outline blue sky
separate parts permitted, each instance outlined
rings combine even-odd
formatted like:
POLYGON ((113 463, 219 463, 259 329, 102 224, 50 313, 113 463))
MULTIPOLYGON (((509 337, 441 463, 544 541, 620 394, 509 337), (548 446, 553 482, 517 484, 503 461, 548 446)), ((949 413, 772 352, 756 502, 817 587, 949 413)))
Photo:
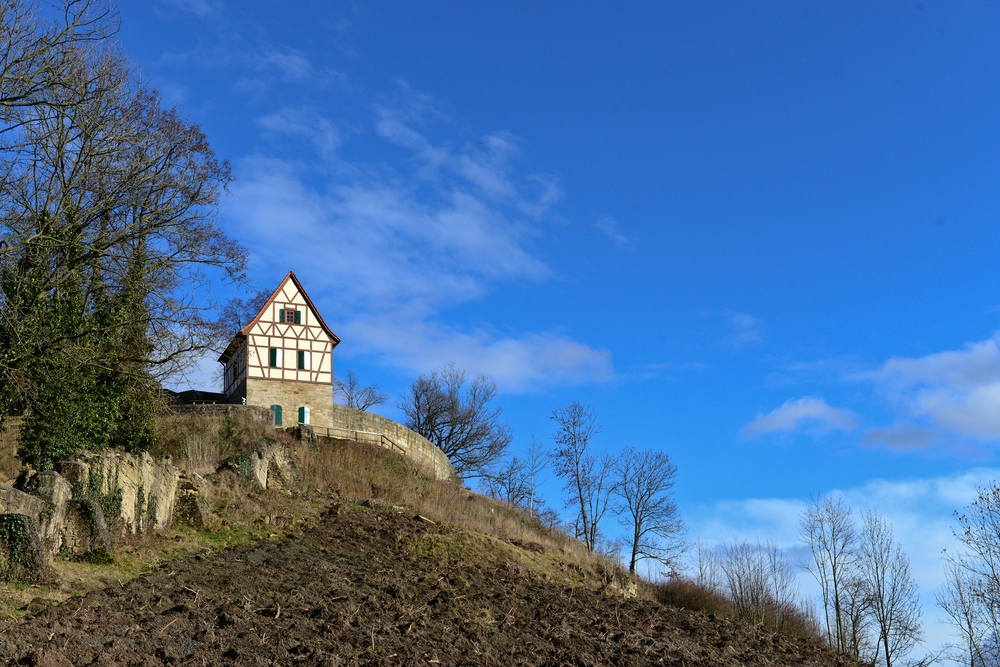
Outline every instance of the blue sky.
MULTIPOLYGON (((224 227, 250 249, 254 284, 269 288, 294 269, 338 336, 337 371, 351 369, 396 397, 416 375, 449 362, 497 378, 502 406, 522 447, 532 435, 551 441, 550 410, 575 399, 596 406, 605 431, 597 444, 611 451, 628 445, 666 450, 678 466, 677 498, 694 536, 713 541, 768 534, 793 548, 797 517, 809 495, 841 491, 858 509, 869 503, 889 516, 910 552, 928 603, 940 579, 940 548, 950 547, 950 516, 1000 470, 1000 275, 995 258, 1000 245, 1000 8, 996 4, 939 2, 442 3, 300 2, 280 11, 271 3, 222 0, 152 0, 121 5, 121 43, 164 97, 204 127, 218 153, 232 162, 236 180, 222 206, 224 227)), ((939 645, 947 633, 928 604, 928 647, 939 645)))

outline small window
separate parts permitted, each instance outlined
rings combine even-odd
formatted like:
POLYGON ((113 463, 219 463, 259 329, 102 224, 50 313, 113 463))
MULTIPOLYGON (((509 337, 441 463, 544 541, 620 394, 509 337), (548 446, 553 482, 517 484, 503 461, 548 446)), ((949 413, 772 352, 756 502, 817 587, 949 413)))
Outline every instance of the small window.
POLYGON ((297 352, 297 368, 300 370, 310 370, 310 353, 307 351, 301 351, 301 350, 297 352))
POLYGON ((310 411, 309 407, 302 406, 298 408, 298 419, 299 423, 304 424, 310 424, 310 411))
POLYGON ((299 311, 295 311, 288 309, 290 310, 284 310, 284 321, 287 323, 299 323, 300 318, 299 311))

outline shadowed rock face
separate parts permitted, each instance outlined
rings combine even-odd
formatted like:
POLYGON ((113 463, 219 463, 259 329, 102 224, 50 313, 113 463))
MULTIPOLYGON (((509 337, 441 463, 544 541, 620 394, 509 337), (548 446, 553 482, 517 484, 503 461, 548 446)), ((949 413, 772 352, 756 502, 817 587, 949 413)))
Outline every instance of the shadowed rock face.
POLYGON ((69 482, 58 473, 54 471, 44 471, 35 474, 24 480, 23 492, 37 497, 47 503, 47 508, 39 516, 35 517, 39 524, 41 538, 45 547, 49 553, 57 553, 62 547, 66 504, 72 497, 72 488, 69 482))
POLYGON ((153 530, 169 529, 173 515, 173 505, 180 474, 169 458, 154 460, 149 454, 135 455, 112 452, 99 454, 85 454, 73 461, 61 462, 57 468, 70 480, 74 498, 88 498, 99 503, 111 530, 123 534, 137 534, 153 530))
POLYGON ((234 457, 226 462, 225 466, 233 470, 250 485, 261 490, 270 489, 293 489, 301 483, 295 452, 287 444, 267 438, 261 438, 254 449, 244 454, 234 457))
POLYGON ((39 527, 35 519, 23 514, 8 513, 0 515, 0 580, 27 583, 43 583, 49 579, 48 556, 39 535, 39 527))
POLYGON ((72 498, 73 487, 56 471, 47 471, 31 475, 22 475, 18 481, 23 490, 0 484, 0 579, 25 583, 37 583, 48 578, 48 560, 54 554, 64 550, 76 557, 108 557, 111 552, 111 544, 102 509, 98 503, 90 500, 72 498))
POLYGON ((63 526, 63 551, 71 556, 103 559, 110 557, 112 549, 110 537, 103 513, 98 503, 87 499, 73 499, 66 502, 63 526))

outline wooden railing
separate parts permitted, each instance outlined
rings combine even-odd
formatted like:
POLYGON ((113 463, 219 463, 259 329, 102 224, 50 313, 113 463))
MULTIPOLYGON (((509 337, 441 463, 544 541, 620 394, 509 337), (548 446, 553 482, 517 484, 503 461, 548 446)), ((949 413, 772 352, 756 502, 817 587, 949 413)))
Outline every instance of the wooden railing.
POLYGON ((360 442, 365 442, 396 450, 401 453, 406 454, 405 449, 399 445, 386 435, 382 433, 355 430, 337 427, 320 427, 309 425, 307 426, 312 430, 314 437, 320 437, 335 438, 360 442))

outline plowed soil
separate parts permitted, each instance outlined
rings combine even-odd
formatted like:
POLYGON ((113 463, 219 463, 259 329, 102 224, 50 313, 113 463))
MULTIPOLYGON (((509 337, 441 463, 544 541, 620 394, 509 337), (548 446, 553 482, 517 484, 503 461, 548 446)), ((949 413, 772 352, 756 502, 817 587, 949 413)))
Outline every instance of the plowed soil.
POLYGON ((30 665, 667 665, 703 666, 848 664, 816 644, 751 629, 729 621, 596 590, 548 583, 513 561, 484 565, 422 555, 413 546, 430 535, 451 531, 408 513, 335 505, 315 526, 284 539, 173 562, 122 586, 114 586, 0 625, 0 663, 30 665))

